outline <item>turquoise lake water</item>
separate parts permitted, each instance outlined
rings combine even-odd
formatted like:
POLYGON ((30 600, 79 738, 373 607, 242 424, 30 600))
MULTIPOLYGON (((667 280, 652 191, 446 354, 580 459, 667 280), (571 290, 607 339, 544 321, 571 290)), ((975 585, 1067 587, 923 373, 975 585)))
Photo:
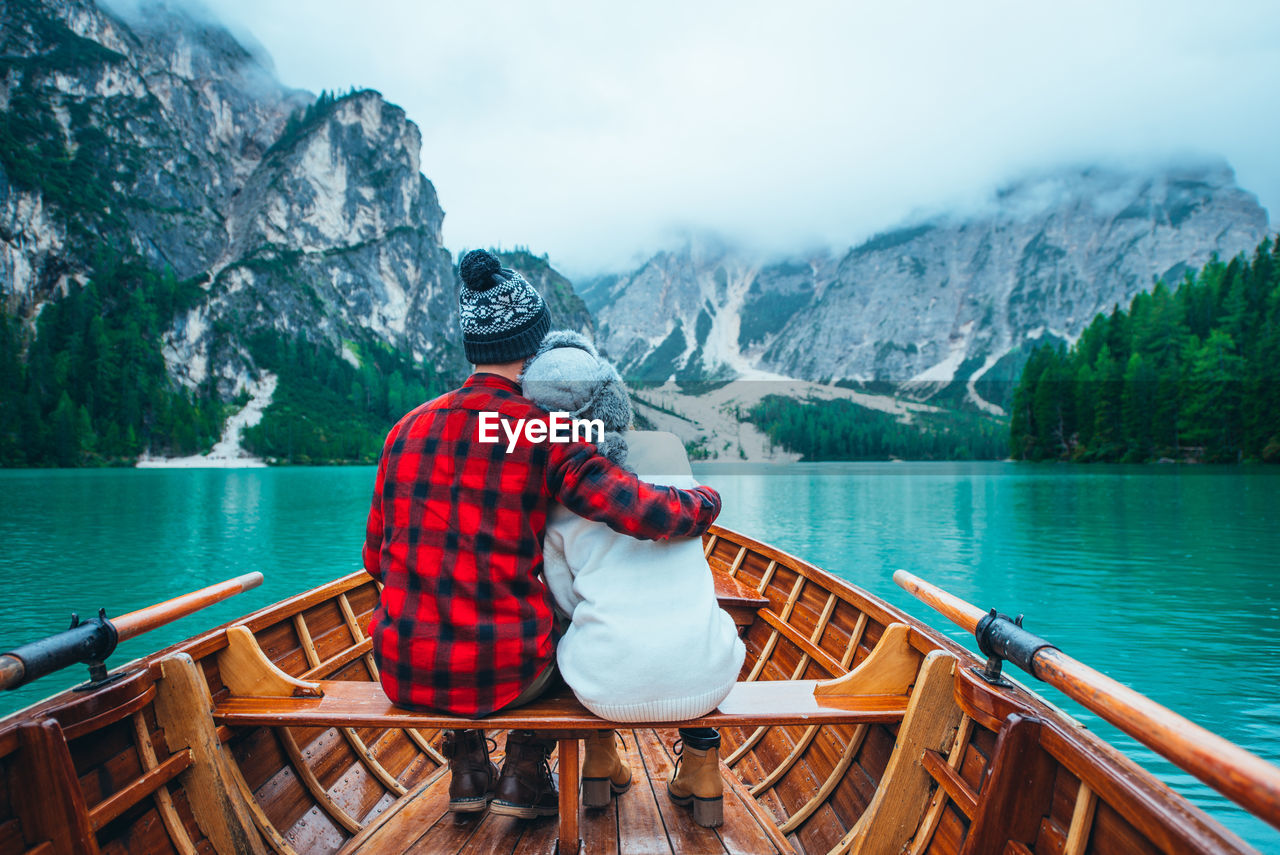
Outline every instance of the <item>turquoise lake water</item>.
MULTIPOLYGON (((724 494, 722 523, 797 554, 917 615, 973 649, 972 641, 891 583, 894 569, 907 569, 982 607, 1026 614, 1026 625, 1070 654, 1277 764, 1280 760, 1280 473, 1269 469, 1041 466, 1001 463, 949 464, 871 463, 694 467, 700 478, 724 494)), ((266 573, 264 586, 121 646, 112 661, 117 664, 357 568, 373 468, 214 470, 0 471, 0 574, 7 591, 0 603, 0 650, 64 628, 73 609, 88 617, 102 605, 114 616, 253 569, 266 573)), ((1280 835, 1050 689, 1044 692, 1263 852, 1280 853, 1280 835)), ((0 697, 0 713, 7 713, 84 679, 79 666, 0 697)))

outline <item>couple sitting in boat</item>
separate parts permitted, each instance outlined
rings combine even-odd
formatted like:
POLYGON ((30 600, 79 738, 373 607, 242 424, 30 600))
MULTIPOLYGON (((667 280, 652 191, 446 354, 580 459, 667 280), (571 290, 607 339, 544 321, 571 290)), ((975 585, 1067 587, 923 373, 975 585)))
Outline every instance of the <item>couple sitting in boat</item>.
MULTIPOLYGON (((411 410, 389 433, 380 459, 364 549, 364 567, 384 586, 372 624, 373 649, 387 696, 400 706, 474 717, 528 703, 566 681, 587 709, 614 721, 680 721, 703 715, 728 695, 745 653, 730 616, 719 610, 698 539, 720 513, 720 495, 693 480, 683 448, 672 435, 627 431, 632 410, 620 377, 581 335, 549 332, 550 312, 533 286, 486 251, 469 252, 461 262, 460 314, 465 354, 476 369, 461 388, 411 410), (495 442, 481 433, 482 415, 496 413, 502 422, 547 421, 549 410, 605 423, 603 441, 536 442, 523 430, 495 442), (570 621, 561 638, 555 607, 570 621)), ((554 742, 527 731, 509 733, 502 772, 490 761, 483 730, 447 731, 443 747, 452 773, 449 809, 531 817, 556 814, 558 798, 547 764, 554 742)), ((676 804, 692 805, 697 822, 720 824, 719 734, 704 728, 680 730, 683 754, 667 790, 676 804)), ((602 806, 631 783, 613 731, 605 729, 586 741, 582 771, 584 805, 602 806)))

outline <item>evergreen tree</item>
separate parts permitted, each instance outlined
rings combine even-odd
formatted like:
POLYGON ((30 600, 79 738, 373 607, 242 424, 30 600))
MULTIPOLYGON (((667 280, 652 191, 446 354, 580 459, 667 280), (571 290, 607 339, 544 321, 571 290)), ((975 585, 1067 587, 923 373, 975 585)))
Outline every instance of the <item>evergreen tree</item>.
POLYGON ((1090 459, 1095 445, 1095 428, 1098 420, 1096 411, 1097 397, 1097 379, 1091 364, 1084 361, 1080 354, 1069 364, 1073 365, 1080 364, 1071 371, 1074 378, 1073 386, 1076 396, 1076 423, 1078 427, 1075 446, 1069 459, 1090 459))
POLYGON ((1032 405, 1037 433, 1035 444, 1040 457, 1057 457, 1069 452, 1069 441, 1073 432, 1071 428, 1071 391, 1068 386, 1064 363, 1064 354, 1059 347, 1048 348, 1043 371, 1033 396, 1032 405))
POLYGON ((181 448, 185 454, 208 447, 224 414, 214 387, 203 388, 190 398, 167 375, 160 339, 178 305, 200 289, 192 283, 178 284, 171 273, 156 273, 134 256, 126 256, 102 246, 93 254, 94 268, 86 286, 73 285, 66 297, 45 306, 32 330, 25 330, 17 318, 0 312, 0 425, 0 465, 90 465, 130 460, 147 448, 163 454, 181 448), (172 415, 175 399, 184 400, 191 427, 179 428, 172 415))
POLYGON ((23 458, 22 449, 23 425, 21 401, 23 397, 24 373, 19 351, 20 345, 17 320, 0 313, 0 464, 19 461, 23 458))
POLYGON ((1125 452, 1123 458, 1126 462, 1142 462, 1151 458, 1154 438, 1153 422, 1156 381, 1154 369, 1140 353, 1134 352, 1130 357, 1124 373, 1121 401, 1122 410, 1121 415, 1125 452))
POLYGON ((1122 424, 1123 370, 1108 345, 1104 343, 1092 368, 1094 379, 1093 391, 1094 405, 1093 437, 1091 455, 1094 460, 1114 461, 1123 456, 1122 424))
POLYGON ((1255 256, 1253 284, 1251 288, 1251 304, 1256 302, 1254 333, 1244 355, 1249 370, 1245 379, 1242 409, 1244 455, 1248 458, 1280 462, 1280 369, 1280 242, 1266 241, 1255 256))
POLYGON ((1188 444, 1202 446, 1204 459, 1210 462, 1235 462, 1242 455, 1242 381, 1244 374, 1244 361, 1236 352, 1236 346, 1230 335, 1222 329, 1214 329, 1203 344, 1195 348, 1190 360, 1190 378, 1187 391, 1188 401, 1185 411, 1184 435, 1188 444))
POLYGON ((359 351, 358 368, 326 343, 310 341, 303 333, 287 338, 264 330, 250 339, 250 349, 256 363, 279 376, 277 391, 260 424, 243 432, 244 446, 257 455, 292 463, 375 462, 389 427, 409 410, 447 388, 450 381, 431 372, 423 364, 411 362, 407 355, 379 343, 349 347, 359 351))
POLYGON ((51 416, 52 429, 54 436, 56 460, 59 466, 70 467, 78 465, 81 448, 80 425, 77 408, 65 390, 60 396, 58 403, 51 416))
POLYGON ((1038 445, 1039 430, 1035 418, 1033 403, 1036 388, 1044 371, 1048 348, 1042 345, 1032 352, 1015 387, 1012 401, 1010 421, 1011 437, 1011 456, 1016 459, 1039 460, 1046 454, 1038 445))
POLYGON ((1159 282, 1150 294, 1137 295, 1126 310, 1095 318, 1055 369, 1049 352, 1043 347, 1030 358, 1017 387, 1010 433, 1014 455, 1029 459, 1119 460, 1188 459, 1224 462, 1244 459, 1280 462, 1280 254, 1274 241, 1264 241, 1249 259, 1238 257, 1225 264, 1213 257, 1198 274, 1187 274, 1176 292, 1159 282), (1069 410, 1074 416, 1073 427, 1055 430, 1052 419, 1069 410), (1074 392, 1070 402, 1061 390, 1065 386, 1074 392))
POLYGON ((763 430, 772 444, 801 454, 805 460, 873 460, 896 459, 934 460, 955 459, 996 459, 1004 456, 1008 435, 1003 423, 989 417, 954 411, 908 427, 889 414, 866 409, 848 401, 838 400, 818 404, 801 402, 781 396, 767 396, 745 415, 763 430))

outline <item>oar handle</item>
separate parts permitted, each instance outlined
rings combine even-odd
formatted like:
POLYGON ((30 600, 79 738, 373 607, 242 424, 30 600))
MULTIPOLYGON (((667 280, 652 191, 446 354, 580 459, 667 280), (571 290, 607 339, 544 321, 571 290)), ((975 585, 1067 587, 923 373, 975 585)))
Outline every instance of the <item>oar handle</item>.
POLYGON ((263 574, 255 571, 174 598, 164 602, 146 607, 111 620, 115 627, 121 642, 186 616, 222 600, 257 587, 263 583, 263 574))
POLYGON ((22 683, 25 673, 25 668, 22 661, 11 654, 0 655, 0 689, 8 689, 22 683))
MULTIPOLYGON (((1028 672, 1058 689, 1093 712, 1272 825, 1280 829, 1280 768, 1194 723, 1141 694, 1061 652, 1054 646, 1043 646, 1030 655, 1028 672)), ((971 633, 987 614, 973 605, 901 569, 893 577, 900 586, 971 633)))

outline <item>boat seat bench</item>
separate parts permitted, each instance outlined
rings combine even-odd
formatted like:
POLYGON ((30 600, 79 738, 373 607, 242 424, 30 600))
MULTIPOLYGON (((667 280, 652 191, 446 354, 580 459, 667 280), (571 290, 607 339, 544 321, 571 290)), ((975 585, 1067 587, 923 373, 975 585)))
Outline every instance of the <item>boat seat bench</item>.
MULTIPOLYGON (((588 731, 615 726, 591 713, 566 689, 514 709, 500 711, 478 719, 433 712, 408 710, 391 704, 379 683, 366 681, 318 681, 321 697, 225 697, 213 713, 219 724, 249 726, 327 727, 331 726, 433 729, 475 728, 546 731, 571 730, 588 731)), ((627 723, 628 727, 720 727, 777 725, 852 724, 893 722, 902 719, 908 699, 894 695, 815 696, 815 680, 738 682, 718 708, 701 717, 684 722, 654 721, 627 723)))

